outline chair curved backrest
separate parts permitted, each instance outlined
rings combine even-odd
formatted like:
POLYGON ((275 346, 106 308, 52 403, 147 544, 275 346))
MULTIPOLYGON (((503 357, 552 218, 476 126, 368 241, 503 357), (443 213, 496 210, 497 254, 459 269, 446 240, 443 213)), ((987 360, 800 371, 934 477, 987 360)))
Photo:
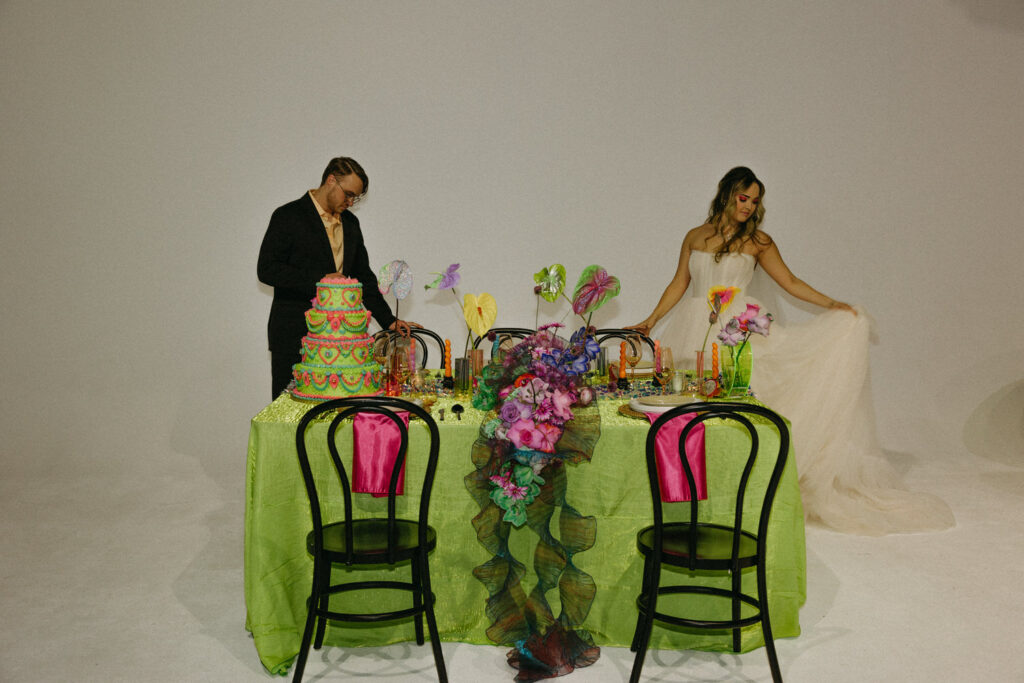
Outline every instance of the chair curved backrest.
POLYGON ((613 339, 619 339, 630 343, 632 338, 638 338, 645 343, 650 349, 652 357, 655 355, 655 346, 654 342, 650 337, 635 330, 622 329, 618 328, 605 328, 596 330, 594 336, 599 345, 603 345, 606 340, 613 339))
MULTIPOLYGON (((421 368, 427 368, 428 352, 428 346, 425 342, 429 339, 438 345, 438 356, 441 360, 439 367, 443 366, 444 356, 444 342, 440 336, 434 331, 424 328, 416 328, 410 327, 410 336, 416 339, 422 350, 421 368)), ((400 333, 393 330, 380 330, 374 336, 374 343, 376 343, 381 339, 387 339, 388 345, 393 344, 403 337, 400 333)))
MULTIPOLYGON (((779 443, 772 469, 759 505, 754 508, 757 512, 757 551, 763 562, 770 512, 790 449, 790 435, 786 423, 777 413, 761 405, 731 402, 706 402, 682 405, 664 413, 655 420, 649 429, 646 442, 646 458, 654 511, 655 545, 660 546, 660 529, 663 524, 663 506, 657 465, 656 442, 658 433, 668 422, 681 415, 697 413, 680 432, 676 454, 680 459, 690 492, 697 492, 694 474, 685 452, 686 439, 697 426, 711 419, 721 419, 734 422, 746 431, 750 441, 750 447, 734 493, 729 491, 709 491, 709 496, 734 495, 735 507, 732 523, 732 545, 731 562, 738 569, 738 555, 742 532, 750 530, 744 528, 744 511, 750 477, 758 458, 762 453, 758 432, 752 419, 773 425, 778 434, 779 443)), ((689 528, 688 568, 694 570, 698 562, 698 496, 691 494, 689 502, 689 528)), ((661 548, 656 546, 656 552, 660 554, 661 548)))
POLYGON ((496 341, 499 345, 506 340, 522 340, 531 335, 535 334, 536 330, 527 328, 513 327, 493 327, 485 335, 475 338, 472 345, 474 349, 478 348, 482 341, 492 334, 496 336, 496 341))
MULTIPOLYGON (((430 441, 428 455, 420 492, 417 524, 420 547, 426 547, 430 498, 438 460, 440 439, 437 425, 431 416, 420 406, 396 397, 376 396, 358 396, 330 400, 311 408, 301 419, 296 430, 296 448, 305 486, 310 502, 313 530, 314 556, 319 555, 322 551, 324 521, 322 511, 321 493, 314 475, 306 442, 306 432, 309 425, 322 415, 336 410, 337 414, 330 422, 327 431, 327 450, 339 480, 344 503, 343 510, 346 535, 346 564, 352 564, 353 542, 353 516, 352 493, 347 469, 337 445, 337 430, 344 420, 358 413, 380 414, 389 417, 400 432, 400 446, 391 469, 388 487, 386 537, 388 562, 394 565, 397 536, 396 498, 399 476, 408 451, 409 431, 405 423, 395 411, 406 411, 423 422, 428 428, 430 441)), ((319 454, 323 456, 323 449, 318 449, 319 454)))

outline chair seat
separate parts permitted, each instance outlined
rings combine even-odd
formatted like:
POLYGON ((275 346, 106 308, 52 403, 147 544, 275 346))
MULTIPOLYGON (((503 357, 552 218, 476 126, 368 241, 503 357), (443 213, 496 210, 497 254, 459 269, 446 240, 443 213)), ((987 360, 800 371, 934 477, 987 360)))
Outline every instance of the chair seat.
MULTIPOLYGON (((731 558, 734 529, 728 526, 707 524, 697 524, 697 551, 696 564, 703 568, 728 568, 731 564, 731 558)), ((663 525, 662 548, 662 563, 674 565, 689 565, 689 533, 690 525, 686 523, 670 523, 663 525)), ((757 562, 757 537, 749 532, 741 531, 739 549, 739 565, 743 567, 752 566, 757 562)), ((648 555, 653 552, 654 538, 654 526, 648 526, 640 531, 637 536, 637 547, 643 554, 648 555)))
MULTIPOLYGON (((385 563, 387 554, 387 519, 373 518, 352 521, 353 531, 353 563, 370 564, 385 563)), ((323 543, 325 554, 332 557, 333 561, 344 562, 348 551, 345 535, 347 522, 339 522, 323 526, 323 543)), ((413 521, 398 519, 396 523, 396 560, 410 559, 418 550, 418 524, 413 521)), ((427 526, 427 552, 432 551, 436 546, 436 532, 433 527, 427 526)), ((313 531, 307 535, 307 550, 313 554, 313 531)))

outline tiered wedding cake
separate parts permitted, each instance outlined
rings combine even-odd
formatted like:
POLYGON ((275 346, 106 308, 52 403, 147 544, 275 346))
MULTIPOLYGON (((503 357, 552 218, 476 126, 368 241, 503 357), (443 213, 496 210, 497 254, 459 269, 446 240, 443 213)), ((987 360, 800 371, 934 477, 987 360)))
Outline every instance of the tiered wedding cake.
POLYGON ((313 307, 305 313, 309 334, 302 339, 302 361, 292 367, 295 384, 292 395, 298 398, 320 400, 359 395, 379 395, 382 373, 380 365, 372 359, 373 340, 366 332, 370 314, 362 303, 362 286, 357 280, 329 275, 319 281, 313 307))

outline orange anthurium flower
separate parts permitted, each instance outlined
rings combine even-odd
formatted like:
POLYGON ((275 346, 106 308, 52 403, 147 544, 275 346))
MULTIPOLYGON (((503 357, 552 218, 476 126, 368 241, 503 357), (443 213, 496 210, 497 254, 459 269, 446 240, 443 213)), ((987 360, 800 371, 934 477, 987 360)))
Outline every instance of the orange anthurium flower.
POLYGON ((741 289, 737 287, 716 286, 709 289, 707 299, 713 314, 712 321, 722 312, 726 309, 741 289))

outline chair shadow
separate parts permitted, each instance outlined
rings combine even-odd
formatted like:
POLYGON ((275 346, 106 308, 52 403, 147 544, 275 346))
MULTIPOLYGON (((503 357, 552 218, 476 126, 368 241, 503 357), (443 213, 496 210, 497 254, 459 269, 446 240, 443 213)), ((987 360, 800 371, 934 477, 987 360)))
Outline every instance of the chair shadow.
MULTIPOLYGON (((429 643, 425 646, 428 656, 422 657, 422 647, 408 643, 399 643, 391 645, 369 648, 355 648, 325 647, 319 651, 311 649, 306 673, 302 678, 308 682, 326 679, 339 680, 401 676, 403 680, 437 681, 437 672, 433 658, 429 656, 429 643)), ((451 655, 446 651, 445 655, 448 659, 451 655)))

